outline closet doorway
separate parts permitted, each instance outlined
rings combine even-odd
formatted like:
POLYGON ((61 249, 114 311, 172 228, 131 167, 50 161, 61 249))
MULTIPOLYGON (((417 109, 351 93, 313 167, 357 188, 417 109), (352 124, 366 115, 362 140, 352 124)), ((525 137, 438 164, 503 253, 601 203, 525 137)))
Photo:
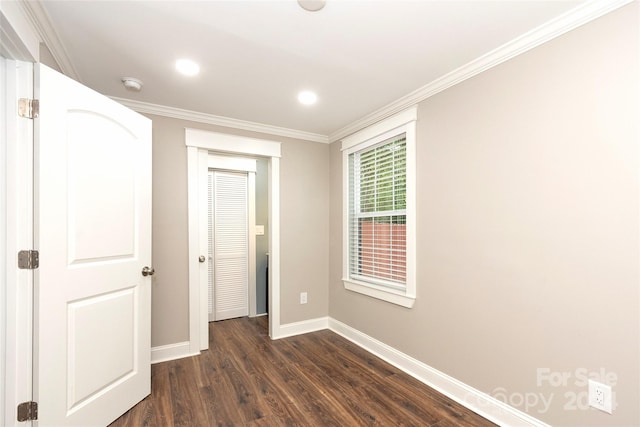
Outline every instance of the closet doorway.
POLYGON ((208 321, 216 321, 255 314, 255 185, 256 161, 252 159, 222 157, 210 155, 209 162, 207 194, 208 298, 208 321))
MULTIPOLYGON (((258 170, 256 185, 263 194, 264 209, 258 209, 257 221, 260 225, 264 224, 264 235, 257 233, 258 253, 265 259, 258 259, 259 275, 258 280, 265 282, 264 291, 258 295, 257 301, 265 301, 257 306, 269 314, 269 334, 272 339, 280 338, 280 191, 280 143, 273 141, 187 128, 185 132, 185 141, 187 148, 188 178, 189 267, 189 351, 194 355, 209 347, 208 330, 209 315, 208 302, 208 239, 207 196, 209 164, 209 156, 219 156, 225 158, 245 158, 257 160, 258 170), (259 179, 262 173, 265 179, 259 179)), ((249 316, 251 316, 252 296, 255 287, 249 286, 249 316)), ((228 166, 221 169, 229 170, 228 166)), ((260 310, 256 314, 264 312, 260 310)))

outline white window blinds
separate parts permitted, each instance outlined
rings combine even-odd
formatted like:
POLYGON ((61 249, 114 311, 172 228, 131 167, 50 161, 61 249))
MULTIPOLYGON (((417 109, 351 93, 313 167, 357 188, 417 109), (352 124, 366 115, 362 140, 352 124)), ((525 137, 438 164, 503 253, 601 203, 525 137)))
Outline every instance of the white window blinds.
POLYGON ((406 169, 407 159, 406 134, 402 133, 377 144, 349 154, 349 277, 353 279, 396 289, 406 289, 406 169))

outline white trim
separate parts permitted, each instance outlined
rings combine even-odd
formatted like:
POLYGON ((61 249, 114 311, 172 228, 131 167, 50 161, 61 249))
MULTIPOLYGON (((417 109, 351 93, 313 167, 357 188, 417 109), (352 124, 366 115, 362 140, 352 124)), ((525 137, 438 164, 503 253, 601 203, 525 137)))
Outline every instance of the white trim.
POLYGON ((345 338, 436 390, 446 396, 487 419, 499 425, 506 426, 517 426, 550 427, 549 425, 516 409, 489 395, 480 391, 421 362, 333 318, 329 318, 329 329, 345 338))
POLYGON ((201 352, 190 352, 191 345, 189 341, 181 342, 172 344, 154 347, 151 348, 151 364, 154 364, 198 355, 201 352))
POLYGON ((17 251, 25 249, 34 249, 33 204, 34 124, 32 120, 19 118, 17 112, 17 98, 34 98, 34 79, 33 62, 39 58, 39 40, 17 2, 0 1, 0 43, 4 58, 0 64, 2 84, 0 92, 1 114, 0 138, 3 142, 0 157, 0 167, 3 171, 1 190, 0 217, 3 224, 0 241, 2 258, 0 272, 0 338, 2 342, 0 346, 0 425, 8 427, 19 426, 32 427, 33 422, 18 423, 15 416, 18 403, 34 399, 33 347, 33 296, 34 270, 20 270, 17 266, 17 251))
POLYGON ((334 132, 330 134, 328 138, 330 143, 334 142, 403 110, 476 75, 530 50, 619 8, 634 0, 592 0, 581 5, 512 40, 497 48, 393 102, 334 132))
POLYGON ((389 117, 343 139, 341 149, 346 150, 361 144, 365 141, 372 141, 366 145, 371 145, 388 138, 386 135, 393 130, 413 121, 417 121, 417 106, 414 105, 390 117, 389 117))
POLYGON ((323 317, 301 321, 281 325, 278 337, 271 337, 277 339, 289 337, 308 333, 328 329, 329 323, 329 317, 323 317))
POLYGON ((25 15, 37 33, 40 40, 42 40, 50 51, 53 57, 63 73, 77 81, 81 82, 80 77, 71 60, 57 32, 52 24, 48 14, 43 7, 40 1, 18 1, 25 15))
POLYGON ((270 135, 286 137, 315 142, 324 143, 329 143, 328 137, 324 135, 303 131, 281 127, 237 119, 172 107, 165 106, 118 97, 110 97, 114 100, 140 113, 145 113, 203 123, 243 130, 257 132, 270 135))
MULTIPOLYGON (((8 245, 6 221, 8 209, 7 202, 7 173, 0 173, 0 308, 3 312, 0 312, 0 423, 6 424, 5 412, 7 407, 6 394, 5 390, 6 386, 6 358, 7 350, 5 346, 8 320, 10 320, 7 316, 8 307, 6 293, 7 295, 7 263, 8 259, 6 250, 8 245)), ((11 101, 14 97, 8 94, 6 74, 9 61, 0 55, 0 95, 0 130, 0 140, 5 141, 9 139, 9 132, 7 128, 8 115, 7 111, 11 101)), ((7 158, 7 144, 3 143, 0 146, 0 166, 4 172, 7 170, 8 163, 7 158)))
POLYGON ((22 2, 12 1, 0 1, 0 44, 8 59, 35 62, 39 59, 39 45, 40 41, 35 30, 25 15, 22 2))
POLYGON ((269 278, 269 289, 268 297, 269 305, 268 309, 269 319, 269 335, 273 340, 280 335, 280 268, 280 157, 271 157, 268 167, 269 182, 268 185, 268 200, 269 222, 270 229, 269 236, 269 254, 268 258, 269 278))
MULTIPOLYGON (((197 209, 198 225, 197 234, 199 249, 198 253, 193 255, 198 257, 204 255, 206 262, 197 264, 199 285, 200 284, 198 296, 200 309, 198 320, 200 340, 200 350, 204 350, 208 349, 209 341, 209 334, 208 330, 209 314, 208 306, 209 288, 208 284, 209 274, 208 275, 209 263, 214 261, 208 257, 208 215, 202 213, 208 213, 208 172, 209 155, 208 150, 198 149, 197 180, 197 209)), ((188 226, 191 227, 191 221, 188 226)))
MULTIPOLYGON (((6 60, 5 76, 6 86, 0 101, 4 103, 5 125, 4 130, 6 138, 6 162, 2 166, 6 179, 6 211, 2 213, 6 223, 6 247, 5 270, 2 286, 6 286, 5 301, 1 316, 5 316, 5 337, 6 353, 1 355, 5 364, 4 395, 1 403, 4 407, 4 419, 0 419, 0 424, 5 426, 24 425, 16 423, 15 408, 20 401, 32 400, 35 391, 33 387, 33 361, 35 356, 33 352, 34 270, 20 270, 17 265, 17 252, 26 249, 38 249, 34 244, 33 214, 34 150, 34 124, 32 120, 19 118, 17 112, 17 98, 34 98, 34 72, 32 63, 6 60)), ((33 425, 28 421, 27 426, 33 425)))
MULTIPOLYGON (((249 272, 248 283, 248 293, 249 317, 255 317, 257 312, 256 291, 256 256, 255 213, 255 181, 256 175, 255 170, 252 172, 247 172, 248 178, 248 263, 248 268, 249 272)), ((256 164, 256 163, 254 159, 253 163, 254 169, 256 164)))
POLYGON ((362 283, 344 278, 342 278, 345 289, 362 294, 408 308, 412 308, 415 302, 415 296, 410 296, 405 292, 382 287, 378 288, 370 283, 362 283))
POLYGON ((280 324, 280 243, 279 227, 280 223, 280 205, 279 158, 281 154, 280 146, 278 142, 185 128, 185 144, 187 148, 188 176, 189 262, 189 278, 190 342, 191 348, 203 349, 208 347, 208 310, 206 296, 203 285, 206 289, 206 280, 202 281, 200 271, 206 268, 206 264, 197 262, 200 252, 200 230, 203 226, 199 224, 200 182, 205 186, 209 152, 269 157, 269 215, 271 228, 269 246, 270 300, 269 317, 269 331, 271 338, 279 336, 280 324))
POLYGON ((277 142, 229 134, 208 131, 197 129, 185 128, 185 139, 187 147, 196 147, 218 152, 269 157, 280 157, 281 149, 281 143, 277 142))
POLYGON ((257 163, 255 159, 227 156, 222 156, 210 154, 208 156, 208 168, 234 171, 251 172, 255 173, 257 169, 256 163, 257 163))
POLYGON ((189 242, 188 253, 189 297, 189 336, 190 348, 189 353, 196 353, 200 350, 208 348, 208 331, 202 330, 201 326, 201 311, 207 312, 206 299, 201 289, 201 272, 198 259, 202 252, 199 244, 201 227, 199 223, 200 218, 199 214, 200 210, 201 191, 199 185, 201 178, 202 166, 201 155, 196 147, 187 147, 187 158, 188 168, 187 173, 188 183, 188 238, 189 242))

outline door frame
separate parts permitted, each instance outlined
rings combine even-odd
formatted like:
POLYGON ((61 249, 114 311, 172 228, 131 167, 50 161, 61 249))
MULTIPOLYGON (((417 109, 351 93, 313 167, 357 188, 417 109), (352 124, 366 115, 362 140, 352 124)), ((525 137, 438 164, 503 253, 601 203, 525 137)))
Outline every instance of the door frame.
POLYGON ((5 67, 4 72, 7 84, 2 110, 6 141, 6 156, 3 160, 6 172, 6 181, 2 183, 1 196, 6 204, 3 208, 3 216, 6 220, 6 245, 3 249, 3 266, 7 269, 2 272, 5 292, 0 295, 3 304, 5 316, 1 332, 6 348, 2 348, 3 354, 2 378, 4 386, 3 407, 3 425, 16 425, 16 407, 20 402, 33 400, 33 366, 34 270, 20 270, 17 264, 17 253, 21 250, 34 249, 33 206, 33 120, 17 117, 17 99, 22 97, 33 98, 33 63, 3 60, 5 67))
POLYGON ((187 148, 188 178, 188 197, 189 253, 188 257, 189 279, 189 335, 190 353, 195 354, 208 348, 209 341, 208 332, 208 320, 206 264, 198 262, 200 254, 200 230, 207 225, 202 223, 201 214, 202 194, 206 192, 209 153, 230 154, 245 156, 265 157, 269 159, 269 180, 268 191, 270 228, 269 249, 269 334, 271 338, 280 336, 280 183, 280 170, 281 144, 278 142, 196 129, 185 128, 185 144, 187 148))
POLYGON ((31 421, 17 423, 16 410, 18 403, 33 400, 34 393, 33 384, 33 293, 34 271, 17 269, 17 250, 33 249, 33 124, 33 120, 17 117, 17 98, 33 98, 34 88, 33 64, 37 61, 39 54, 39 40, 34 30, 23 14, 19 2, 0 2, 0 23, 2 27, 0 42, 3 59, 0 65, 4 69, 0 73, 5 83, 0 99, 1 129, 0 139, 5 141, 3 150, 0 154, 0 164, 5 173, 0 179, 0 218, 8 225, 0 230, 0 258, 0 311, 0 424, 10 427, 19 425, 29 427, 33 425, 31 421))

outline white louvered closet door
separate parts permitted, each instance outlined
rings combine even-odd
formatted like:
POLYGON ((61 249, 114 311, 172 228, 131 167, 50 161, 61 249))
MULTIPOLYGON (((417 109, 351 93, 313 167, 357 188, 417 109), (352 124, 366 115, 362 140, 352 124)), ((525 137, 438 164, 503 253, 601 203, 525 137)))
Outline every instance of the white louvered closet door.
POLYGON ((239 173, 220 171, 209 171, 209 321, 221 320, 248 315, 249 244, 248 213, 248 178, 246 173, 239 173))

